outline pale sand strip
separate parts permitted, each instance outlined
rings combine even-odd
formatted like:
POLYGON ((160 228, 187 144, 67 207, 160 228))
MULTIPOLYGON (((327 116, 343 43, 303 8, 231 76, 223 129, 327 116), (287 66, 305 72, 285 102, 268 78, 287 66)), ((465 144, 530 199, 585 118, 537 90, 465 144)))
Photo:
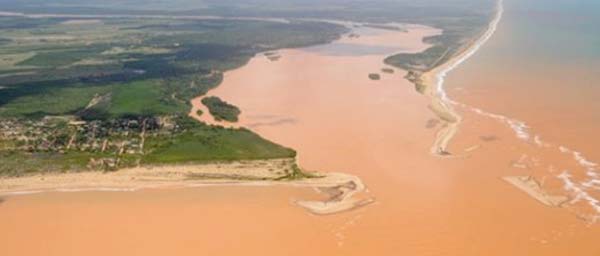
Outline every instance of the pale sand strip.
POLYGON ((569 198, 565 196, 557 196, 549 195, 542 187, 533 177, 529 176, 507 176, 502 179, 509 183, 528 194, 528 195, 542 203, 547 206, 556 207, 560 207, 563 203, 567 202, 569 198))
POLYGON ((325 179, 318 181, 319 185, 315 186, 312 179, 308 179, 300 180, 299 183, 305 186, 317 187, 322 192, 329 194, 330 197, 324 201, 297 201, 296 204, 306 209, 315 214, 321 215, 334 214, 339 212, 346 211, 367 205, 374 202, 374 198, 359 199, 353 196, 356 194, 365 190, 365 186, 358 177, 341 173, 327 173, 325 179), (310 183, 303 184, 301 183, 308 181, 310 183))
POLYGON ((143 189, 149 189, 193 187, 216 185, 224 186, 233 185, 260 186, 269 186, 276 185, 315 188, 330 195, 326 201, 297 201, 298 205, 315 214, 331 214, 354 209, 373 202, 371 198, 362 200, 355 198, 356 194, 364 191, 365 187, 358 177, 340 173, 312 174, 315 178, 284 179, 295 167, 296 159, 289 159, 240 161, 190 165, 139 167, 125 169, 114 172, 91 172, 52 174, 39 174, 31 176, 7 178, 0 179, 0 195, 6 196, 56 191, 61 192, 94 191, 133 191, 143 189))
POLYGON ((445 156, 449 155, 447 148, 449 143, 457 132, 462 119, 455 111, 451 105, 453 103, 447 96, 443 89, 444 80, 446 75, 478 51, 480 47, 488 41, 494 33, 501 19, 503 12, 502 0, 498 0, 496 10, 495 16, 490 23, 487 30, 477 39, 470 43, 458 54, 442 65, 424 73, 420 74, 416 72, 409 73, 408 79, 414 83, 420 88, 423 88, 423 94, 431 98, 430 109, 441 119, 444 124, 437 134, 431 150, 432 155, 445 156))

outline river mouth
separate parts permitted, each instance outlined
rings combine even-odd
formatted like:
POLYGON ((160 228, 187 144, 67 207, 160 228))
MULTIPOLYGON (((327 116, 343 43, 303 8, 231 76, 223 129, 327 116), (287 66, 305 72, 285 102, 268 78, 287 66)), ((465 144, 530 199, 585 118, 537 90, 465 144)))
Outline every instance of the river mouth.
MULTIPOLYGON (((109 255, 117 251, 124 255, 193 255, 204 254, 227 255, 369 255, 374 253, 382 255, 483 255, 518 255, 525 251, 535 255, 564 255, 581 252, 597 243, 598 231, 564 211, 557 211, 536 202, 502 180, 503 176, 519 174, 520 170, 512 168, 511 163, 519 160, 520 142, 510 128, 472 112, 460 110, 465 122, 450 148, 467 153, 463 158, 441 159, 430 154, 430 147, 441 124, 428 108, 430 100, 414 90, 414 86, 404 78, 406 72, 396 69, 391 73, 384 72, 383 58, 397 51, 420 51, 429 46, 422 43, 422 38, 440 31, 424 27, 405 32, 380 30, 340 43, 366 49, 359 54, 348 54, 346 49, 292 49, 278 51, 276 59, 260 54, 243 67, 226 73, 223 84, 209 93, 238 106, 242 111, 238 126, 246 126, 268 139, 296 149, 303 168, 325 172, 339 171, 359 176, 377 202, 357 210, 329 216, 313 216, 293 205, 293 198, 318 198, 323 197, 305 189, 274 187, 205 187, 169 191, 151 190, 126 193, 115 192, 51 193, 11 198, 0 206, 1 229, 13 231, 0 234, 8 255, 64 255, 65 249, 75 255, 109 255), (380 74, 379 81, 368 78, 371 73, 380 74), (399 46, 390 46, 390 41, 397 42, 399 46), (98 241, 106 245, 98 248, 98 241)), ((202 115, 204 121, 217 123, 207 115, 202 115)))

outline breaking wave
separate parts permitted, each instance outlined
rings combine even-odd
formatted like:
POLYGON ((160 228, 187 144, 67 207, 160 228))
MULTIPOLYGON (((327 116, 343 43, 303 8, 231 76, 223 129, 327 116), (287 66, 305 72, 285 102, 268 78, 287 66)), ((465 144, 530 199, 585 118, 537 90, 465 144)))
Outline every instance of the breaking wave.
MULTIPOLYGON (((592 161, 587 158, 580 152, 561 145, 555 146, 543 140, 540 135, 531 133, 531 127, 522 121, 498 114, 488 112, 478 108, 454 101, 448 97, 443 85, 446 77, 448 73, 456 68, 472 56, 489 40, 496 30, 504 12, 503 4, 503 0, 499 0, 496 15, 490 23, 489 29, 485 33, 473 46, 446 67, 436 74, 437 82, 436 87, 436 91, 443 103, 455 105, 466 109, 485 117, 494 119, 510 127, 514 132, 516 137, 525 142, 530 143, 540 148, 548 148, 553 150, 557 150, 564 154, 571 155, 577 166, 583 170, 586 177, 577 179, 570 170, 563 170, 560 174, 555 176, 564 184, 563 190, 570 195, 571 199, 569 203, 573 205, 581 202, 585 203, 592 209, 594 213, 584 217, 591 222, 600 221, 600 201, 591 194, 594 193, 600 193, 600 175, 598 171, 599 164, 592 161)), ((550 164, 551 169, 555 168, 550 164)))

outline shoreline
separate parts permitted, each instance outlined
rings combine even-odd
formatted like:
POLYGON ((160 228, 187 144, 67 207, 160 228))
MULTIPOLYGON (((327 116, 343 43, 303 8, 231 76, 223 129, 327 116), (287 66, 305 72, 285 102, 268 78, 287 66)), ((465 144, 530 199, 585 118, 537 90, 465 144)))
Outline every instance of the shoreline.
MULTIPOLYGON (((189 188, 207 186, 282 186, 306 188, 311 188, 322 194, 326 195, 326 199, 321 201, 296 200, 295 204, 316 215, 326 215, 339 213, 356 209, 375 202, 374 197, 356 198, 355 195, 362 192, 366 189, 360 178, 349 174, 333 172, 319 173, 315 172, 307 173, 300 171, 295 158, 285 159, 251 160, 239 160, 228 162, 214 162, 208 163, 143 166, 121 169, 114 172, 85 171, 83 172, 34 174, 30 176, 0 178, 0 198, 5 199, 6 197, 51 192, 83 192, 87 191, 108 192, 129 192, 149 189, 189 188), (294 175, 296 171, 300 172, 300 178, 294 175)), ((193 98, 189 101, 191 108, 188 116, 200 122, 236 129, 241 128, 238 124, 225 121, 216 121, 201 100, 211 94, 206 94, 193 98), (199 109, 203 114, 198 115, 199 109)), ((0 16, 21 16, 30 18, 51 17, 80 18, 122 18, 131 16, 109 15, 94 15, 28 14, 0 12, 0 16)), ((265 18, 243 17, 193 16, 132 16, 138 18, 204 19, 243 20, 256 20, 278 22, 287 22, 265 18)), ((254 57, 265 55, 265 52, 259 52, 254 57)), ((323 22, 334 23, 332 20, 323 22)))
POLYGON ((286 178, 296 165, 296 159, 292 158, 285 159, 259 160, 252 160, 198 164, 154 166, 143 166, 124 169, 114 172, 90 172, 39 174, 30 176, 7 178, 0 179, 0 195, 3 199, 7 197, 50 192, 82 192, 86 191, 109 192, 129 192, 150 189, 159 189, 188 188, 208 186, 287 186, 303 188, 312 188, 321 193, 328 195, 327 199, 320 201, 310 201, 298 200, 295 204, 316 215, 323 215, 334 214, 352 210, 375 202, 373 198, 360 199, 354 196, 367 188, 358 177, 352 175, 340 173, 310 173, 311 177, 294 178, 286 178))
POLYGON ((469 106, 449 98, 443 87, 446 75, 475 54, 493 35, 504 13, 503 0, 497 0, 496 16, 491 20, 487 30, 460 53, 442 65, 422 73, 410 71, 406 78, 425 91, 422 92, 431 99, 430 109, 443 122, 443 127, 437 132, 435 140, 431 148, 431 154, 441 157, 463 157, 473 150, 465 149, 464 153, 453 155, 447 149, 450 142, 458 131, 462 120, 461 116, 455 111, 452 105, 458 106, 482 116, 496 120, 506 125, 512 129, 518 139, 540 148, 551 148, 563 154, 570 155, 579 167, 583 169, 586 178, 578 181, 567 169, 555 176, 563 183, 564 193, 554 194, 549 194, 543 183, 530 176, 505 176, 499 177, 506 183, 523 192, 529 197, 548 207, 561 208, 571 208, 579 201, 584 201, 593 213, 588 215, 579 217, 590 223, 596 223, 600 218, 600 202, 590 192, 591 184, 598 182, 597 169, 598 164, 586 158, 581 152, 542 140, 539 134, 533 133, 530 126, 523 121, 499 114, 491 113, 476 107, 469 106))
POLYGON ((409 71, 407 75, 407 79, 423 90, 423 94, 427 96, 431 99, 430 110, 440 119, 443 124, 442 128, 438 130, 435 140, 431 148, 431 154, 438 156, 447 157, 452 155, 448 150, 449 143, 458 131, 462 118, 454 109, 451 105, 457 103, 448 98, 443 86, 447 74, 475 54, 491 37, 495 32, 504 12, 503 5, 503 0, 497 0, 495 16, 490 22, 486 31, 479 37, 458 54, 445 63, 431 70, 422 73, 413 71, 409 71))

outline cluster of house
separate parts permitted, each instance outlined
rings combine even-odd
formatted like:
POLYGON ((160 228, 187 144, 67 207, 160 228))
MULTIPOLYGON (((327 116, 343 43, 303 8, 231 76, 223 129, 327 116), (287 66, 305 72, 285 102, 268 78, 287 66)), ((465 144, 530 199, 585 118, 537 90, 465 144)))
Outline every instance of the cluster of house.
POLYGON ((97 152, 123 154, 139 154, 143 153, 146 136, 156 136, 162 133, 171 133, 178 128, 168 117, 142 117, 107 120, 84 121, 71 116, 50 116, 39 120, 6 119, 0 120, 0 149, 9 150, 20 150, 32 152, 59 152, 74 151, 97 152))

